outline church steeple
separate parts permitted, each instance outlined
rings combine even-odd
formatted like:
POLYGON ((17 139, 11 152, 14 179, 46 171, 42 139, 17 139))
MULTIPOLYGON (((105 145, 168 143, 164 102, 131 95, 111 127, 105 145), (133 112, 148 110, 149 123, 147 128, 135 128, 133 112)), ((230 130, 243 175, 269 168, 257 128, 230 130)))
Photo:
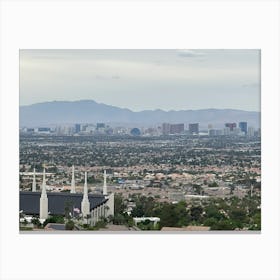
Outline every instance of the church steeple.
POLYGON ((104 170, 104 178, 103 191, 103 195, 107 195, 107 190, 106 175, 106 170, 104 170))
POLYGON ((75 177, 74 164, 72 167, 72 176, 71 185, 71 189, 70 193, 75 193, 75 177))
POLYGON ((88 197, 88 193, 87 178, 87 172, 85 172, 85 179, 84 188, 83 199, 81 203, 81 207, 82 213, 84 217, 90 213, 90 205, 88 197))
POLYGON ((44 196, 42 197, 47 197, 46 188, 46 184, 45 171, 45 167, 43 171, 43 175, 42 190, 41 197, 44 196))
POLYGON ((45 166, 44 168, 43 175, 42 190, 40 200, 40 219, 47 219, 48 217, 48 201, 46 189, 46 185, 45 170, 45 166))
POLYGON ((33 173, 33 177, 32 188, 32 192, 36 192, 36 182, 35 173, 35 169, 34 167, 33 173))

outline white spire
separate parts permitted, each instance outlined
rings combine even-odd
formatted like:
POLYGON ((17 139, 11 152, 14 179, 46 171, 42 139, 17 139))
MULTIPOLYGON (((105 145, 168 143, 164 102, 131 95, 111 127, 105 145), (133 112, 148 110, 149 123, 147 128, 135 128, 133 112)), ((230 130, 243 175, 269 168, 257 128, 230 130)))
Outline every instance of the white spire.
POLYGON ((48 201, 46 189, 45 169, 44 167, 43 175, 42 190, 40 200, 40 219, 47 219, 48 217, 48 201))
POLYGON ((85 177, 84 190, 83 199, 81 203, 81 208, 83 216, 85 216, 89 214, 90 212, 90 205, 88 197, 88 193, 87 180, 87 172, 85 172, 85 177))
POLYGON ((88 194, 87 179, 87 172, 85 172, 85 176, 84 189, 84 198, 88 199, 86 198, 88 198, 88 194))
POLYGON ((107 190, 106 175, 106 170, 104 170, 104 178, 103 191, 103 195, 107 195, 107 190))
POLYGON ((32 192, 36 192, 36 182, 35 173, 35 169, 34 167, 33 173, 33 177, 32 188, 32 192))
POLYGON ((43 171, 43 176, 42 189, 41 198, 43 196, 47 197, 46 188, 46 184, 45 171, 45 167, 43 171))
POLYGON ((72 178, 71 185, 71 189, 70 193, 75 193, 75 175, 74 171, 75 173, 74 168, 74 164, 72 167, 72 178))

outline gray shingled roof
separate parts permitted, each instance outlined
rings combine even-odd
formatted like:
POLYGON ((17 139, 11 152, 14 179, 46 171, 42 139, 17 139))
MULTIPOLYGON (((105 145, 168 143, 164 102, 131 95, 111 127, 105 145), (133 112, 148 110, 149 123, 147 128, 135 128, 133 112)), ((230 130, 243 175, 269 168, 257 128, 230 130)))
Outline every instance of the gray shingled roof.
MULTIPOLYGON (((76 193, 74 194, 66 192, 61 192, 57 193, 51 192, 47 193, 48 199, 48 210, 51 214, 60 215, 64 215, 67 202, 71 203, 73 208, 79 208, 81 211, 81 202, 83 198, 83 193, 76 193)), ((40 200, 41 192, 20 191, 20 201, 19 210, 22 210, 26 214, 39 214, 40 204, 40 200)), ((92 194, 88 194, 90 205, 90 209, 93 209, 100 205, 101 205, 107 201, 104 195, 92 194)))

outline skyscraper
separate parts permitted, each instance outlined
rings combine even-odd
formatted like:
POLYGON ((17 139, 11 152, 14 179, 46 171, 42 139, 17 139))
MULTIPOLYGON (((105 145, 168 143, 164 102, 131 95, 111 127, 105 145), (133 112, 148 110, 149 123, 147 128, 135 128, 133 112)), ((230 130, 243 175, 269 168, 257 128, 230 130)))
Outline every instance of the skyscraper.
POLYGON ((79 124, 75 124, 75 133, 79 133, 81 130, 81 125, 79 124))
POLYGON ((189 133, 192 134, 198 134, 199 132, 199 123, 192 123, 190 124, 189 125, 189 133))
POLYGON ((171 124, 170 127, 170 133, 173 134, 179 134, 183 132, 184 130, 184 124, 182 123, 180 124, 171 124))
POLYGON ((103 128, 104 130, 105 126, 105 123, 97 123, 96 126, 97 131, 98 130, 103 128))
POLYGON ((249 127, 248 130, 248 135, 249 137, 253 137, 255 133, 255 131, 254 127, 249 127))
POLYGON ((233 132, 234 128, 236 128, 236 123, 226 123, 225 126, 226 127, 230 129, 231 132, 232 130, 233 132))
POLYGON ((162 133, 163 135, 167 135, 170 134, 170 124, 168 123, 163 123, 162 126, 162 133))
POLYGON ((239 127, 241 130, 241 131, 245 133, 246 136, 247 134, 247 122, 239 122, 239 127))

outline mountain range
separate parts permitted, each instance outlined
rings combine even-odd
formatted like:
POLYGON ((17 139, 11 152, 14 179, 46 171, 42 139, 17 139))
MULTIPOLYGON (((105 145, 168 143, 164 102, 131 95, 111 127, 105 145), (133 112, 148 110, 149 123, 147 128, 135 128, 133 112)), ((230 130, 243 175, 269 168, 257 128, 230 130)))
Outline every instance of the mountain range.
POLYGON ((226 122, 234 122, 247 121, 248 125, 256 128, 260 128, 260 112, 247 111, 231 109, 211 109, 189 110, 174 110, 166 111, 158 109, 156 110, 146 110, 137 112, 127 109, 95 102, 92 100, 81 100, 79 101, 56 101, 39 103, 25 106, 20 106, 20 127, 31 127, 63 124, 86 123, 92 123, 103 122, 112 124, 127 125, 147 125, 160 124, 164 122, 175 123, 199 123, 201 128, 206 128, 208 124, 212 124, 216 128, 222 128, 226 122))

